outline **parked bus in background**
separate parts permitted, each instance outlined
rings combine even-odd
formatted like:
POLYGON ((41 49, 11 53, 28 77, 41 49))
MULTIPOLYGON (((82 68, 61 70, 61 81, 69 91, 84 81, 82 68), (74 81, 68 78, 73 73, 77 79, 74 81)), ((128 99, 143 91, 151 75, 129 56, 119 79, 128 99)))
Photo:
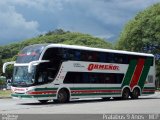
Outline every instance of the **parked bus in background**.
POLYGON ((127 99, 130 97, 133 99, 137 99, 141 95, 147 95, 154 94, 155 90, 155 62, 153 54, 148 54, 115 50, 95 48, 71 45, 55 44, 36 44, 29 46, 25 47, 18 55, 16 61, 4 63, 3 68, 3 72, 5 72, 6 66, 9 64, 14 64, 14 69, 11 88, 12 92, 12 97, 14 98, 35 99, 43 103, 52 100, 63 103, 68 101, 72 99, 83 98, 102 98, 104 99, 112 97, 117 98, 127 99))

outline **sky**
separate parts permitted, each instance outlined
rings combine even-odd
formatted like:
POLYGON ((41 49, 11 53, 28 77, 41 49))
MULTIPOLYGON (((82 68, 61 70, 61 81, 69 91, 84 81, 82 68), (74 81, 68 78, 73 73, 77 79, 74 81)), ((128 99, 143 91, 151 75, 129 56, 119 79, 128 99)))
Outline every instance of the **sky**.
POLYGON ((0 3, 0 46, 25 40, 56 29, 63 29, 67 31, 75 32, 79 32, 88 34, 105 39, 111 42, 115 42, 118 38, 125 24, 130 20, 135 17, 137 13, 154 4, 160 2, 160 0, 1 0, 0 3))

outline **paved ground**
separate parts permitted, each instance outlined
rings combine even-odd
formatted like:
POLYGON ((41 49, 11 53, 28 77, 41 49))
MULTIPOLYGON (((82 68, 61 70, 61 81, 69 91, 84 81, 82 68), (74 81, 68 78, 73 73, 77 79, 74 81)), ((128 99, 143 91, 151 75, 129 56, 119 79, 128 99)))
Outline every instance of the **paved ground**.
POLYGON ((156 92, 155 94, 150 96, 144 97, 142 97, 136 100, 113 100, 113 99, 106 101, 99 99, 90 100, 90 99, 81 100, 73 101, 69 103, 65 104, 59 104, 51 102, 50 102, 46 104, 40 104, 40 103, 36 101, 27 100, 4 99, 0 99, 0 113, 5 113, 24 114, 96 114, 115 113, 160 113, 160 92, 156 92))

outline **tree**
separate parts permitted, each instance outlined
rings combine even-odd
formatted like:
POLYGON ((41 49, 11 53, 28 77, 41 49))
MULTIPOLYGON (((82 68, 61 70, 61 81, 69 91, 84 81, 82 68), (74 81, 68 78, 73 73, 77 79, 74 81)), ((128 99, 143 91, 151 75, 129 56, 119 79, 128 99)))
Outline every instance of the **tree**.
POLYGON ((59 35, 64 34, 69 32, 68 30, 67 32, 62 29, 55 29, 55 30, 47 32, 45 35, 51 35, 58 34, 59 35))
POLYGON ((0 57, 0 77, 2 73, 2 66, 3 66, 1 54, 0 57))
POLYGON ((142 52, 151 53, 155 55, 156 56, 157 78, 160 82, 160 3, 158 3, 148 8, 141 12, 140 12, 131 20, 125 25, 124 29, 121 34, 118 42, 116 46, 116 49, 120 49, 124 50, 142 52))
MULTIPOLYGON (((38 36, 34 38, 26 40, 25 40, 22 42, 12 44, 4 46, 0 46, 0 54, 2 58, 0 60, 4 61, 2 62, 14 61, 16 60, 16 56, 20 50, 26 46, 34 44, 52 43, 70 44, 86 46, 101 48, 112 48, 112 44, 108 42, 107 42, 102 39, 95 37, 91 36, 91 35, 74 32, 65 31, 62 29, 56 29, 56 30, 48 32, 47 34, 38 36)), ((8 66, 10 67, 7 67, 6 77, 9 78, 12 76, 13 68, 13 66, 8 66)), ((2 71, 2 65, 0 62, 0 68, 2 71)), ((0 72, 1 74, 1 70, 0 72)))

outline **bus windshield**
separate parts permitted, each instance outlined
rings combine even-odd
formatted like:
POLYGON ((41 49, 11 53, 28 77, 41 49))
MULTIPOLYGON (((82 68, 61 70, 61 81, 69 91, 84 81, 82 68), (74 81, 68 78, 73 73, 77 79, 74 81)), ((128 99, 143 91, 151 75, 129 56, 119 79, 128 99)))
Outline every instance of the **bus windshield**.
POLYGON ((18 55, 16 62, 17 63, 28 63, 32 61, 38 60, 40 56, 40 55, 44 49, 46 45, 47 44, 36 44, 38 45, 33 45, 25 47, 18 55))
POLYGON ((24 87, 22 86, 26 87, 34 84, 35 80, 35 67, 33 67, 32 72, 33 73, 28 73, 28 66, 15 66, 14 68, 14 72, 12 81, 12 85, 18 87, 16 86, 24 87))

